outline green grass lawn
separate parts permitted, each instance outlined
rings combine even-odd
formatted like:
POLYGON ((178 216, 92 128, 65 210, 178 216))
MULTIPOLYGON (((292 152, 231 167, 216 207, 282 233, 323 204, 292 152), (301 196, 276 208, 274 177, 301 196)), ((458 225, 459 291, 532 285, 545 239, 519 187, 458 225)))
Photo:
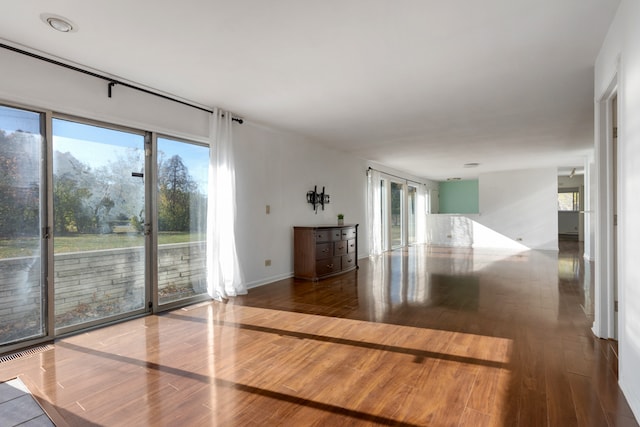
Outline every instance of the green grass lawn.
MULTIPOLYGON (((117 234, 79 234, 77 235, 54 237, 54 247, 55 253, 75 252, 143 246, 144 242, 144 236, 135 234, 117 234)), ((14 239, 0 239, 0 259, 18 257, 39 255, 39 245, 42 239, 36 238, 18 238, 14 239)), ((204 235, 200 234, 184 232, 162 232, 158 234, 158 245, 180 243, 204 240, 204 235)))

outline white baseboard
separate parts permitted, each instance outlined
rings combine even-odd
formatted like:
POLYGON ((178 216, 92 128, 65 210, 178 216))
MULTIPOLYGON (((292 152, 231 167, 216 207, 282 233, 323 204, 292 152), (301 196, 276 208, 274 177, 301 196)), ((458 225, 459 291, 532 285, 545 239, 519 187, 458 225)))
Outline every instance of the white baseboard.
POLYGON ((250 282, 247 283, 247 289, 255 288, 262 286, 281 280, 290 278, 294 276, 294 272, 289 272, 291 273, 286 273, 261 279, 256 281, 250 282))
POLYGON ((640 399, 636 391, 633 387, 628 387, 627 384, 621 376, 619 383, 620 388, 622 391, 636 419, 636 420, 640 419, 640 399))

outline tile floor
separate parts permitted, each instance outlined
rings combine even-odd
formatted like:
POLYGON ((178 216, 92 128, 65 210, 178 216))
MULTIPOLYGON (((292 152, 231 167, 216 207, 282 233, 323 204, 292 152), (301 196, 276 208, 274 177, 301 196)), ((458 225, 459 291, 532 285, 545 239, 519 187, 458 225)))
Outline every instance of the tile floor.
POLYGON ((26 427, 56 427, 35 400, 26 387, 18 377, 10 380, 0 383, 0 419, 3 427, 13 427, 17 426, 26 427))

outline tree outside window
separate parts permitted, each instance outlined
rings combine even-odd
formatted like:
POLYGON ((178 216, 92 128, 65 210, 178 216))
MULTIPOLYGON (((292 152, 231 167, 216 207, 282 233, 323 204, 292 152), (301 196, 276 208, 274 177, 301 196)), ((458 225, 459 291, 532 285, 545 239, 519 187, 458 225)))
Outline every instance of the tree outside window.
POLYGON ((559 190, 558 197, 558 211, 580 211, 580 194, 578 188, 572 188, 570 189, 563 189, 559 190))

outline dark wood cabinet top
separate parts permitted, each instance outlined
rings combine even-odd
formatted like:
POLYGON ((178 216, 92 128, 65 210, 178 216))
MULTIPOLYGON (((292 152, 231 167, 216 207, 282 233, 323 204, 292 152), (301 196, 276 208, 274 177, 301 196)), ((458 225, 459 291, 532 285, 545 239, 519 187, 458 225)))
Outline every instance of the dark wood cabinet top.
POLYGON ((337 225, 327 225, 305 226, 295 226, 292 228, 297 229, 330 229, 341 228, 356 227, 360 225, 358 224, 349 224, 339 225, 335 224, 337 225))

